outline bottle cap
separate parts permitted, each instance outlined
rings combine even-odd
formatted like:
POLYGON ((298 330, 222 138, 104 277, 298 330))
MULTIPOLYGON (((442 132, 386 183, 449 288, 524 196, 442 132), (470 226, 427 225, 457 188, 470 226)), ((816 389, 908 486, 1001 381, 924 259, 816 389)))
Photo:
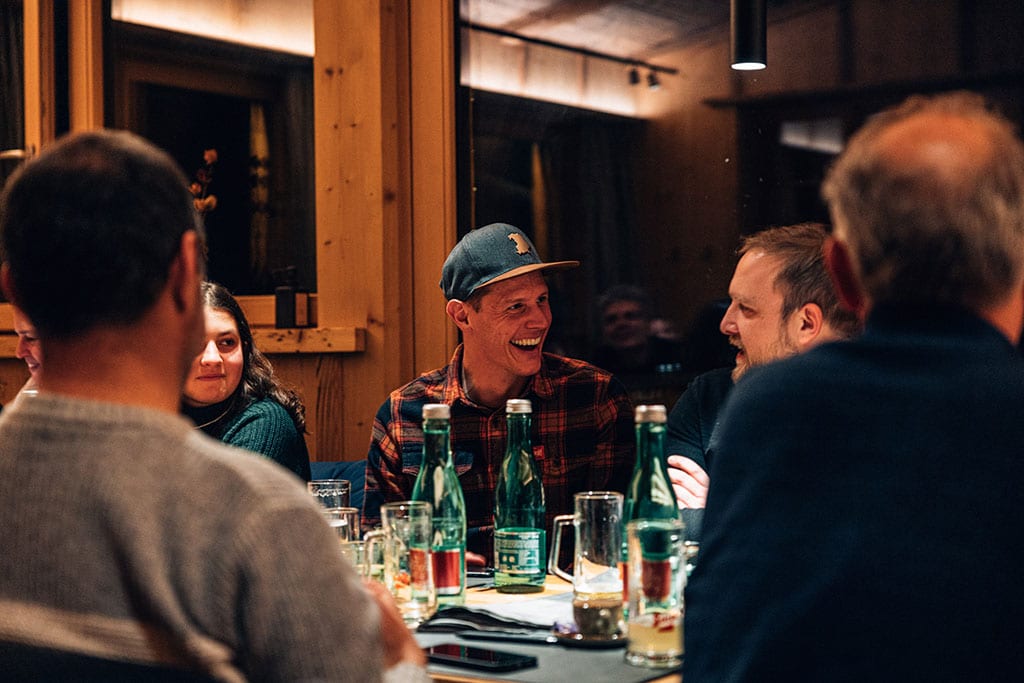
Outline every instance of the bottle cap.
POLYGON ((425 404, 422 409, 422 419, 450 419, 450 406, 446 404, 431 403, 433 404, 425 404))
POLYGON ((667 413, 665 405, 640 405, 635 408, 635 423, 649 422, 658 423, 665 423, 667 420, 667 413))
POLYGON ((506 414, 528 414, 532 413, 532 405, 530 400, 526 399, 508 399, 506 403, 506 414))

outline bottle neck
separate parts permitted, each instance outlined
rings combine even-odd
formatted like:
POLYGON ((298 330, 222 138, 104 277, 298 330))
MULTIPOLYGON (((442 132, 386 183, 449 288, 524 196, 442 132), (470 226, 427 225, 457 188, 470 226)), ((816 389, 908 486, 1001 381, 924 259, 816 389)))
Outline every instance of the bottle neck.
POLYGON ((423 460, 422 464, 423 468, 441 466, 447 466, 451 464, 450 434, 450 421, 443 419, 429 419, 424 421, 423 431, 424 435, 423 460))
POLYGON ((665 470, 665 460, 664 445, 666 428, 664 423, 644 422, 636 425, 637 457, 637 468, 649 472, 656 470, 665 470))
POLYGON ((507 415, 507 436, 506 457, 512 454, 517 454, 525 450, 528 454, 532 454, 532 449, 530 448, 531 438, 530 432, 531 424, 531 415, 526 413, 513 413, 507 415))

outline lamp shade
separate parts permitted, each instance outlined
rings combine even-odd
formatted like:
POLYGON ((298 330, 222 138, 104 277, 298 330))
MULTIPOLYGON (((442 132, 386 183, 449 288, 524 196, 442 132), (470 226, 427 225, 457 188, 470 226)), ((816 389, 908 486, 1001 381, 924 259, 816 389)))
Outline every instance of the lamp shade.
POLYGON ((766 50, 767 46, 766 31, 766 0, 731 0, 730 24, 731 34, 731 67, 736 70, 756 70, 766 68, 767 63, 766 50))

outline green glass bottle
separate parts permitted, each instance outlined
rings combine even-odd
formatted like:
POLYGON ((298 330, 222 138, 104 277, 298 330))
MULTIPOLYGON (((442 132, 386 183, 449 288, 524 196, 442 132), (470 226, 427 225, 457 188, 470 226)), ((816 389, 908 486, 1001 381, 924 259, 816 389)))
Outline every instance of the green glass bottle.
POLYGON ((546 576, 546 528, 544 491, 539 468, 533 456, 531 437, 532 404, 527 399, 509 399, 506 405, 507 427, 507 440, 504 458, 498 475, 495 496, 495 530, 494 543, 495 565, 495 585, 498 592, 507 593, 542 592, 546 576))
POLYGON ((467 518, 463 492, 454 468, 450 442, 450 406, 443 404, 425 404, 422 411, 424 440, 422 463, 413 488, 412 500, 429 502, 433 508, 433 531, 431 548, 434 579, 439 606, 460 605, 465 602, 465 557, 467 518))
POLYGON ((630 521, 642 519, 649 520, 680 519, 679 509, 669 476, 664 444, 666 429, 667 412, 665 405, 640 405, 635 410, 636 457, 634 470, 625 496, 623 510, 623 545, 621 559, 621 571, 623 580, 624 594, 628 587, 627 565, 626 526, 630 521))

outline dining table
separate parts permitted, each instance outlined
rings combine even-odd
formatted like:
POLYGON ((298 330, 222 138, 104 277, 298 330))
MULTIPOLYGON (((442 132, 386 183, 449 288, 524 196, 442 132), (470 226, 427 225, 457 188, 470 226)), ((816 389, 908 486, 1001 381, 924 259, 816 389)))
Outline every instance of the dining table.
MULTIPOLYGON (((563 644, 562 639, 554 643, 543 643, 472 639, 461 636, 458 632, 443 632, 427 631, 425 627, 416 632, 416 639, 423 648, 442 643, 451 643, 534 656, 538 666, 506 672, 490 672, 435 663, 428 664, 428 673, 434 681, 450 683, 476 683, 494 681, 518 681, 524 683, 543 683, 561 681, 635 683, 652 681, 658 683, 681 683, 680 669, 656 669, 633 666, 625 662, 625 647, 620 643, 618 647, 599 647, 563 644)), ((572 608, 572 584, 550 574, 541 593, 498 593, 493 586, 493 582, 485 579, 469 580, 464 606, 475 611, 482 610, 506 618, 543 623, 571 620, 572 608)))

